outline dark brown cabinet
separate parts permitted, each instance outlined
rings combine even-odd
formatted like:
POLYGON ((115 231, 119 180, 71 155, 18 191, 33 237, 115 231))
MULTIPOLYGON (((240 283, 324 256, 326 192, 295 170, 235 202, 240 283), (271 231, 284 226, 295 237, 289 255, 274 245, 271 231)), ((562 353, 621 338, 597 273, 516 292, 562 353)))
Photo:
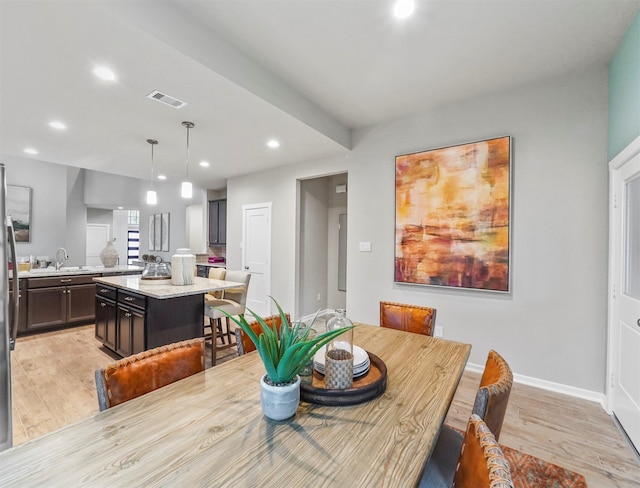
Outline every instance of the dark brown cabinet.
POLYGON ((162 299, 147 296, 130 290, 98 283, 95 298, 96 315, 95 336, 108 348, 122 356, 127 356, 160 346, 201 336, 203 335, 204 314, 204 294, 178 296, 162 299))
POLYGON ((104 346, 124 357, 144 351, 146 347, 146 297, 127 291, 118 289, 97 283, 95 291, 95 337, 102 342, 104 346))
POLYGON ((226 245, 227 202, 225 198, 220 200, 215 200, 209 201, 209 245, 226 245))
POLYGON ((95 288, 93 278, 100 275, 85 275, 39 278, 27 278, 27 314, 25 331, 29 332, 48 327, 85 323, 94 320, 95 314, 94 302, 95 288))
POLYGON ((107 347, 112 350, 116 349, 117 312, 116 309, 116 289, 102 285, 96 285, 95 318, 95 337, 99 340, 107 347))
POLYGON ((143 296, 122 291, 118 291, 117 317, 116 347, 115 351, 122 356, 126 356, 144 351, 145 349, 145 326, 146 316, 145 312, 146 300, 143 296))

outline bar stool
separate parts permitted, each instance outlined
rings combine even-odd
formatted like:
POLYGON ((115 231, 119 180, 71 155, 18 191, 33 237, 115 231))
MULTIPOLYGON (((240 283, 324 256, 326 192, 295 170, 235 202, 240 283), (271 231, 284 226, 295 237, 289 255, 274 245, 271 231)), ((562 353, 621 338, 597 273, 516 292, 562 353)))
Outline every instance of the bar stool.
POLYGON ((212 321, 211 328, 212 360, 212 365, 216 365, 216 355, 217 351, 226 349, 236 345, 235 341, 231 341, 231 332, 229 320, 223 311, 231 315, 244 315, 249 283, 251 274, 243 271, 226 271, 225 280, 235 282, 242 283, 243 286, 236 288, 224 290, 223 298, 206 300, 205 313, 212 321), (219 346, 217 343, 218 327, 221 331, 221 337, 226 337, 229 343, 219 346), (226 330, 222 330, 222 319, 224 319, 226 330))

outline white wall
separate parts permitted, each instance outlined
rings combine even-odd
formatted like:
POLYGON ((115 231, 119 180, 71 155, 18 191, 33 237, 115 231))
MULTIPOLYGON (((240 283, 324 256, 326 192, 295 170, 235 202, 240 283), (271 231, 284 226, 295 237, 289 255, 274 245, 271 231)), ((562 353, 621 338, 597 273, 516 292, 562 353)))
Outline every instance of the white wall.
POLYGON ((489 348, 497 349, 509 361, 515 373, 597 392, 604 392, 607 258, 607 74, 604 68, 438 109, 418 116, 360 130, 354 136, 354 149, 348 157, 308 162, 232 179, 228 183, 229 220, 227 258, 230 266, 240 266, 241 210, 242 204, 273 201, 272 294, 287 308, 292 311, 295 271, 296 180, 348 170, 349 184, 348 274, 347 313, 353 321, 377 324, 380 299, 434 306, 438 309, 438 324, 444 327, 445 338, 472 343, 471 363, 483 365, 489 348), (508 295, 440 288, 393 284, 394 234, 394 159, 396 155, 503 135, 513 135, 512 293, 508 295), (359 241, 372 241, 372 252, 358 253, 359 241))

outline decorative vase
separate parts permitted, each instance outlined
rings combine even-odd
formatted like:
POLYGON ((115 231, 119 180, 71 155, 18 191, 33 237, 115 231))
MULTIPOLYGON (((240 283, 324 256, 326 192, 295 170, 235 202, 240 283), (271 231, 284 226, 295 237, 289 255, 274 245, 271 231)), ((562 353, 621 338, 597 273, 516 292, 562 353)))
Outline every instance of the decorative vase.
POLYGON ((113 267, 117 264, 118 260, 118 253, 114 246, 112 241, 108 241, 106 246, 100 253, 100 258, 105 268, 109 268, 113 267))
POLYGON ((299 376, 296 376, 296 382, 285 385, 270 385, 265 381, 266 373, 261 379, 261 406, 264 415, 273 420, 282 420, 290 418, 296 413, 300 400, 300 385, 301 381, 299 376))
POLYGON ((176 286, 189 285, 193 284, 196 264, 196 260, 195 255, 191 254, 190 248, 180 248, 176 250, 176 254, 172 256, 171 263, 171 284, 176 286))

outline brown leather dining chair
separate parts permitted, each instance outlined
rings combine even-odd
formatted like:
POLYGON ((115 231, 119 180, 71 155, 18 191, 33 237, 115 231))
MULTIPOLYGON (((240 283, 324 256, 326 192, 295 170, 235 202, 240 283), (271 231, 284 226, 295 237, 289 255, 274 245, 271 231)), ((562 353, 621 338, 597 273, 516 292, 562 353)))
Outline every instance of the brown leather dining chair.
POLYGON ((380 326, 431 336, 432 336, 436 315, 436 309, 423 306, 403 304, 394 302, 380 301, 380 326))
POLYGON ((162 346, 136 354, 122 359, 95 371, 95 377, 99 407, 102 411, 140 396, 204 370, 204 338, 198 338, 162 346))
POLYGON ((479 416, 473 414, 469 420, 459 456, 452 486, 462 488, 514 488, 511 477, 510 466, 495 438, 486 424, 479 416))
MULTIPOLYGON (((485 367, 475 399, 472 412, 484 421, 497 441, 500 435, 513 382, 513 377, 511 369, 506 361, 495 351, 491 350, 488 355, 485 367)), ((463 442, 463 436, 456 430, 444 424, 423 473, 423 486, 443 487, 451 485, 455 471, 457 461, 463 442)))
MULTIPOLYGON (((236 327, 235 332, 238 355, 240 356, 249 352, 256 350, 256 347, 247 334, 238 327, 236 327)), ((280 315, 273 315, 262 319, 268 326, 275 327, 277 333, 279 334, 280 327, 282 323, 280 315)), ((262 325, 257 321, 249 324, 255 333, 259 336, 263 330, 262 325)), ((288 322, 290 320, 290 314, 285 314, 288 322)))

